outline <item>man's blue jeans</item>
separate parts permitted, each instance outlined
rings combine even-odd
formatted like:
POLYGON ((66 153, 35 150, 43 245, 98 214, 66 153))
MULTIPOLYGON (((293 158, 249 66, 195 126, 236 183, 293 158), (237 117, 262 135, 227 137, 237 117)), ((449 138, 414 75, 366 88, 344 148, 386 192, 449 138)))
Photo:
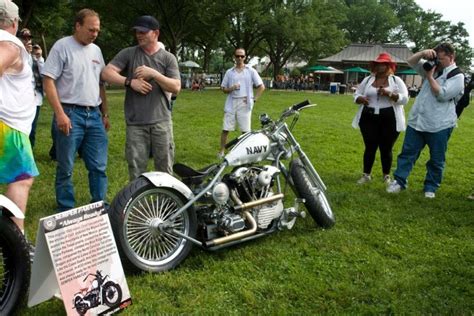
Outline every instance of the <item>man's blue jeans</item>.
POLYGON ((56 148, 57 164, 55 188, 56 188, 56 198, 58 206, 58 211, 64 211, 75 207, 74 190, 72 180, 74 161, 79 148, 81 147, 81 156, 88 171, 89 188, 91 196, 91 202, 105 200, 107 188, 107 178, 106 173, 108 140, 106 131, 103 125, 101 115, 98 107, 92 108, 70 105, 64 105, 64 111, 71 121, 72 127, 68 136, 60 131, 56 132, 56 148))
POLYGON ((447 150, 447 144, 453 129, 452 127, 433 133, 416 131, 408 125, 406 132, 402 150, 397 159, 397 167, 393 177, 403 188, 407 188, 407 179, 414 165, 425 145, 429 146, 430 154, 430 158, 426 165, 427 172, 425 177, 424 186, 424 192, 435 192, 440 185, 445 165, 445 154, 447 150))

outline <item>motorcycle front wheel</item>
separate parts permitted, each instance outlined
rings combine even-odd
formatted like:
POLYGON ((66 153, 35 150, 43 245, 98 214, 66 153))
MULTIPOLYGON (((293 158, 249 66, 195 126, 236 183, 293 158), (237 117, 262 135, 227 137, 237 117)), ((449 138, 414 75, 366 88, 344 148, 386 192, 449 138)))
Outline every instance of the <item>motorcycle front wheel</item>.
POLYGON ((316 185, 312 183, 305 167, 299 159, 295 159, 290 166, 290 173, 297 195, 305 200, 305 206, 312 217, 318 225, 324 228, 331 228, 335 223, 335 218, 324 191, 316 185))
MULTIPOLYGON (((130 183, 118 193, 111 204, 109 214, 112 226, 124 267, 131 272, 145 271, 152 272, 160 272, 172 269, 179 265, 188 255, 192 247, 191 242, 169 231, 159 229, 159 224, 165 222, 173 215, 186 203, 186 199, 176 191, 170 188, 156 187, 145 178, 139 177, 130 183)), ((195 212, 190 207, 171 222, 172 228, 183 234, 194 238, 196 234, 197 221, 195 212)))
POLYGON ((104 284, 103 289, 104 287, 104 296, 103 298, 106 305, 112 308, 116 307, 117 306, 121 303, 122 297, 122 291, 119 285, 111 281, 109 281, 104 284))
POLYGON ((30 274, 30 258, 28 245, 22 233, 10 219, 4 216, 0 216, 0 315, 7 315, 14 314, 14 312, 21 304, 19 303, 25 299, 29 284, 30 274))

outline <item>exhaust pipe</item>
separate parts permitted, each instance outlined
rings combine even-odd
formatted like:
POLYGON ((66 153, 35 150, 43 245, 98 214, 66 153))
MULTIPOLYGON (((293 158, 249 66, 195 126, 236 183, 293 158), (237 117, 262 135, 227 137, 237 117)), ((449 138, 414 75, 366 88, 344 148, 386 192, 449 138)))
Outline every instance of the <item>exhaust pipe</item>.
POLYGON ((250 208, 264 204, 270 203, 281 199, 284 197, 284 193, 280 193, 275 195, 258 200, 245 203, 237 204, 239 205, 234 206, 235 211, 244 211, 250 208))

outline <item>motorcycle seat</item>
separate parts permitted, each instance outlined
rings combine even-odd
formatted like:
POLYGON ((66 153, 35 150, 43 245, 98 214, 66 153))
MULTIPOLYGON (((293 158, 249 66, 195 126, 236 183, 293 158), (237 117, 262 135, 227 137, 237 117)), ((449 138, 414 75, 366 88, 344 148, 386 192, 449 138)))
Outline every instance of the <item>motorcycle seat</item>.
POLYGON ((215 170, 218 165, 216 164, 212 164, 206 167, 199 170, 196 170, 190 167, 180 163, 178 163, 173 165, 173 171, 182 179, 184 183, 189 184, 200 184, 211 172, 215 170))

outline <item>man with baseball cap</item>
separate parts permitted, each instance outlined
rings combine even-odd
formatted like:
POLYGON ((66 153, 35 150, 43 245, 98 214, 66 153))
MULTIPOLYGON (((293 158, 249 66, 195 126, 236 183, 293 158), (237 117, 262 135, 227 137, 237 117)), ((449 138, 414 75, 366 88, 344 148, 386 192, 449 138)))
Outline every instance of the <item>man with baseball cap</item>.
MULTIPOLYGON (((39 173, 35 163, 32 150, 28 136, 31 129, 31 125, 35 115, 34 94, 31 82, 32 76, 32 70, 28 63, 29 55, 23 44, 16 36, 19 21, 18 8, 14 3, 8 0, 0 0, 0 183, 7 184, 6 196, 12 200, 25 214, 29 192, 35 178, 39 173)), ((25 230, 23 220, 13 219, 21 230, 25 230)))
POLYGON ((171 173, 174 159, 174 145, 170 101, 170 95, 179 93, 181 87, 180 76, 176 56, 159 47, 158 38, 160 33, 158 20, 151 16, 138 17, 132 27, 139 45, 122 49, 102 71, 102 78, 109 83, 126 86, 125 105, 125 116, 127 128, 126 133, 126 155, 130 181, 146 172, 150 151, 154 159, 154 170, 171 173))

